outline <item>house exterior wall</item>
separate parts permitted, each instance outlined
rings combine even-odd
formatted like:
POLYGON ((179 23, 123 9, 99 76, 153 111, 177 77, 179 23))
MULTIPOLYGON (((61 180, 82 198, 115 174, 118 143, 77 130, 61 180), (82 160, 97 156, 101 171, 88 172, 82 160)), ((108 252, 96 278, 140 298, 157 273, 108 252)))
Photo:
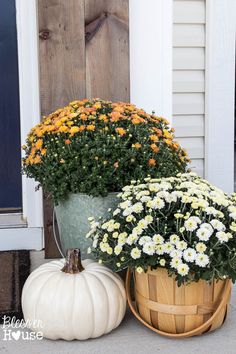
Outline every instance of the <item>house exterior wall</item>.
POLYGON ((186 148, 192 161, 191 164, 192 170, 199 174, 200 176, 204 176, 204 166, 205 144, 204 140, 205 132, 205 59, 206 15, 206 0, 173 0, 173 119, 172 123, 176 131, 176 137, 184 148, 186 148))

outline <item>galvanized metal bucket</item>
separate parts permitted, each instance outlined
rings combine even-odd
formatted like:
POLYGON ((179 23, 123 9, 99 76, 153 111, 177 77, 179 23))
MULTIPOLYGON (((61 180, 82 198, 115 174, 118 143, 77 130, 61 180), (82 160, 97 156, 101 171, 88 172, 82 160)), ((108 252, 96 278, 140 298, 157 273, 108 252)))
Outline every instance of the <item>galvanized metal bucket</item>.
POLYGON ((91 245, 91 240, 85 237, 90 229, 90 225, 88 218, 92 216, 97 222, 101 216, 103 218, 108 215, 108 209, 110 208, 114 209, 118 203, 117 193, 111 193, 104 197, 92 197, 86 194, 77 193, 79 194, 70 194, 69 198, 55 207, 55 212, 58 226, 59 236, 55 236, 55 227, 54 230, 54 234, 60 253, 65 257, 67 248, 79 248, 81 251, 82 258, 93 258, 87 252, 88 247, 91 245))

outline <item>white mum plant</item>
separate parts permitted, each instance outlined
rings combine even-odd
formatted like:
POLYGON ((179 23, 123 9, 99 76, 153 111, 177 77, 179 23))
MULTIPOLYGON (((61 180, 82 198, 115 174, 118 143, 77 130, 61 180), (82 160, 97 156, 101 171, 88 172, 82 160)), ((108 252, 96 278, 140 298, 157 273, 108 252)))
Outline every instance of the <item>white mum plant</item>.
POLYGON ((201 279, 207 280, 231 278, 234 282, 236 278, 236 205, 234 199, 229 197, 221 190, 213 186, 207 181, 192 173, 185 173, 173 177, 158 179, 146 178, 144 182, 132 181, 131 185, 124 187, 122 192, 118 196, 120 201, 116 210, 110 212, 110 218, 96 222, 91 219, 91 230, 87 237, 93 238, 93 245, 89 252, 93 251, 100 263, 104 262, 116 270, 133 267, 139 272, 146 271, 150 266, 153 270, 160 266, 166 268, 170 274, 174 274, 179 285, 186 281, 197 281, 201 279))

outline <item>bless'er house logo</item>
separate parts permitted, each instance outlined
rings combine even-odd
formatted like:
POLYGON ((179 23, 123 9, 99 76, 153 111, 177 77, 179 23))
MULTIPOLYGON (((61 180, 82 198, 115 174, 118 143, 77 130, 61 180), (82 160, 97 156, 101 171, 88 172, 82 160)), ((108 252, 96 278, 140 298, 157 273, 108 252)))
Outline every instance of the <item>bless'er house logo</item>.
POLYGON ((42 340, 43 338, 43 334, 41 330, 39 330, 43 328, 43 324, 41 320, 34 320, 33 322, 29 320, 24 321, 22 320, 16 319, 16 317, 12 317, 4 315, 2 318, 3 319, 2 330, 3 334, 1 339, 5 341, 14 340, 42 340), (37 331, 34 331, 24 330, 29 327, 32 328, 37 328, 37 331))

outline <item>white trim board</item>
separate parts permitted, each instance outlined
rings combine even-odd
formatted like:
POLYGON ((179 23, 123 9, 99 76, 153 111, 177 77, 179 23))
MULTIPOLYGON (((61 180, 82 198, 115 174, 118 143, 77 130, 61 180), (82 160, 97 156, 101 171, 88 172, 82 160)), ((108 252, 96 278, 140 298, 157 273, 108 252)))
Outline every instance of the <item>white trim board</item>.
MULTIPOLYGON (((37 8, 37 1, 33 0, 29 1, 25 0, 16 0, 17 43, 18 47, 18 60, 19 82, 20 106, 21 144, 25 141, 26 136, 32 126, 40 122, 40 107, 38 57, 38 39, 37 8)), ((14 228, 9 227, 4 229, 0 229, 0 250, 23 249, 43 249, 43 220, 42 197, 42 191, 35 192, 36 183, 22 175, 22 183, 23 217, 28 227, 14 228)))
POLYGON ((221 0, 206 0, 206 8, 207 12, 206 23, 206 99, 205 146, 205 177, 214 184, 227 192, 233 192, 234 174, 234 89, 235 67, 235 44, 236 34, 235 30, 236 22, 236 1, 232 0, 223 1, 221 0))
POLYGON ((155 114, 165 117, 170 121, 172 117, 172 29, 173 23, 172 14, 173 0, 129 0, 129 25, 130 47, 130 94, 131 102, 143 108, 150 114, 153 110, 157 113, 155 114))
POLYGON ((43 232, 42 228, 13 228, 9 229, 0 229, 0 251, 14 250, 27 249, 41 250, 42 249, 43 237, 43 232))

